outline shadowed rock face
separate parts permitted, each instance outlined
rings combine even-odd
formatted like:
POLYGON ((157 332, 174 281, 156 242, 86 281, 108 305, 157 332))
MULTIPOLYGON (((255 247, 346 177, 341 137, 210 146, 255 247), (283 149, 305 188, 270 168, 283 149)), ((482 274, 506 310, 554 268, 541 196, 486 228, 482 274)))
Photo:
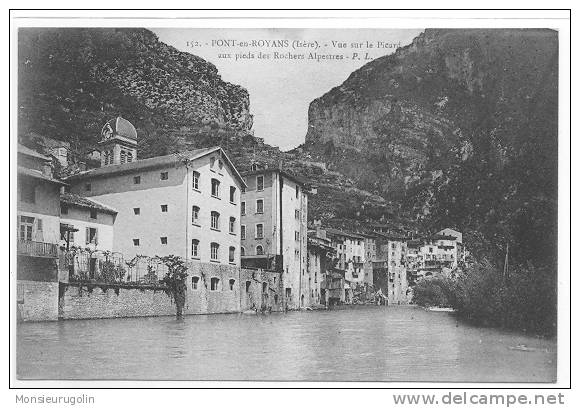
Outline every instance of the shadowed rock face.
POLYGON ((551 132, 539 143, 553 147, 556 139, 557 69, 557 33, 549 30, 426 30, 408 46, 398 50, 395 54, 377 59, 351 74, 345 82, 311 103, 309 110, 309 124, 305 148, 335 168, 358 181, 361 187, 388 197, 398 199, 419 180, 436 178, 453 163, 459 152, 465 156, 470 154, 477 139, 485 138, 494 144, 494 151, 489 153, 499 165, 504 165, 530 136, 530 123, 538 113, 546 121, 542 128, 551 132))

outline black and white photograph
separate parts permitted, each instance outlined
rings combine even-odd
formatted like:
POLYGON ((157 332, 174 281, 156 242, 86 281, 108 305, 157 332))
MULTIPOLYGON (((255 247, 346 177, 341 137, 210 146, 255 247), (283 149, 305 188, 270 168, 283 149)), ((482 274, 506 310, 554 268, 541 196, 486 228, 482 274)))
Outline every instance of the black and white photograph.
POLYGON ((100 18, 72 20, 24 10, 11 16, 11 165, 10 264, 11 377, 20 387, 47 382, 66 387, 78 380, 89 387, 128 381, 197 383, 292 384, 374 383, 380 386, 456 384, 512 384, 549 387, 570 382, 570 260, 561 251, 569 246, 569 127, 561 118, 567 114, 569 89, 562 85, 569 61, 569 12, 543 13, 542 18, 527 24, 516 19, 493 25, 487 20, 363 20, 364 24, 334 24, 330 14, 323 23, 240 17, 240 25, 189 10, 188 19, 162 20, 164 16, 131 20, 100 18))

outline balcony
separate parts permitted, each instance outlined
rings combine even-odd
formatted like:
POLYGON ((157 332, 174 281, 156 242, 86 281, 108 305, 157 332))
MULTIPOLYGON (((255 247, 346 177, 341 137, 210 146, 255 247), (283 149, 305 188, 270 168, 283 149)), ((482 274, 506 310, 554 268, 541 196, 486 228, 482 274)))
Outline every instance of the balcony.
POLYGON ((22 255, 34 257, 51 258, 58 258, 58 248, 57 244, 41 242, 24 240, 18 240, 17 249, 17 254, 22 255))

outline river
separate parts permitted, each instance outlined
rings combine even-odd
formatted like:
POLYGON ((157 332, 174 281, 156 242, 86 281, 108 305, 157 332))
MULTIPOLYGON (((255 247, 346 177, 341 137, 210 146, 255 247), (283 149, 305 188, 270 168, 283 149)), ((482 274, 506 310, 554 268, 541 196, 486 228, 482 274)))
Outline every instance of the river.
POLYGON ((549 382, 556 381, 556 342, 495 329, 475 327, 457 321, 453 315, 445 312, 429 312, 417 307, 391 307, 359 306, 340 310, 280 313, 261 315, 238 314, 187 316, 180 320, 173 317, 132 318, 51 322, 18 324, 17 333, 17 374, 19 379, 86 379, 169 380, 263 380, 342 381, 549 382), (522 344, 528 347, 527 352, 512 348, 522 344))

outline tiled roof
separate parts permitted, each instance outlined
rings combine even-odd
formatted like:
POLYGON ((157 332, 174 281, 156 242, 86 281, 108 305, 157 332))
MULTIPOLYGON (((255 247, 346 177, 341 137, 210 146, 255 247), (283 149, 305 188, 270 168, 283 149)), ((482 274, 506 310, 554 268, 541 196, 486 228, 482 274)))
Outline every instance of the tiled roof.
POLYGON ((128 163, 113 165, 109 165, 98 168, 85 171, 67 177, 66 180, 75 180, 101 177, 116 174, 130 173, 150 168, 161 168, 175 165, 202 157, 213 152, 220 150, 223 157, 233 170, 234 174, 244 186, 245 182, 221 147, 220 146, 213 147, 181 152, 163 156, 158 156, 146 159, 138 160, 128 163))
POLYGON ((360 239, 366 238, 362 235, 356 233, 330 228, 325 228, 326 232, 331 234, 360 239))
POLYGON ((41 159, 46 161, 50 161, 52 159, 51 158, 40 153, 21 144, 18 144, 18 153, 19 153, 41 159))
POLYGON ((64 186, 68 185, 67 184, 67 183, 61 181, 47 176, 42 173, 42 172, 20 166, 18 166, 18 174, 39 179, 57 184, 64 186))
POLYGON ((70 205, 91 209, 112 214, 117 214, 116 210, 112 208, 93 200, 76 194, 68 193, 63 193, 60 197, 61 204, 65 204, 70 205))

